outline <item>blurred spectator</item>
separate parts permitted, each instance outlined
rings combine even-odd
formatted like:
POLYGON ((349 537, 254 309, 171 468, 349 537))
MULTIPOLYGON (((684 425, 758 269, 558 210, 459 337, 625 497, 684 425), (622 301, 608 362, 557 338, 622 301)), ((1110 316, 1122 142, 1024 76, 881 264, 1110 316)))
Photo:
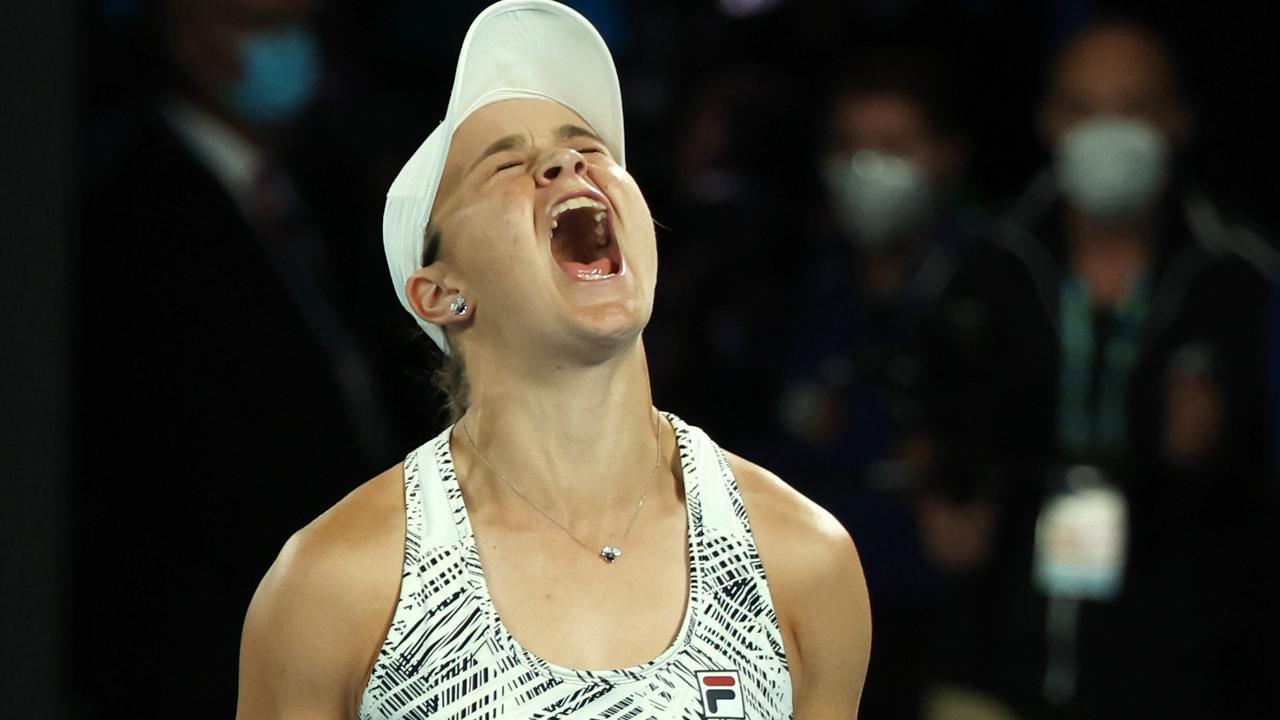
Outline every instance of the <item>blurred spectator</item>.
POLYGON ((787 437, 775 462, 839 517, 857 538, 875 610, 876 649, 862 706, 868 716, 884 718, 917 716, 936 580, 922 557, 909 503, 921 457, 918 438, 923 422, 920 349, 923 323, 951 277, 957 251, 969 243, 976 224, 956 200, 968 147, 955 110, 955 81, 940 61, 920 49, 867 51, 838 82, 829 99, 819 164, 826 200, 815 220, 813 251, 789 301, 792 333, 785 349, 786 377, 779 403, 779 424, 787 437))
MULTIPOLYGON (((78 487, 81 514, 75 613, 77 684, 88 717, 133 717, 154 712, 192 717, 230 717, 234 711, 239 624, 256 583, 287 536, 361 481, 396 461, 407 448, 384 409, 386 370, 378 368, 358 330, 379 320, 358 314, 372 305, 348 281, 347 273, 385 280, 358 266, 357 234, 337 223, 349 182, 330 147, 303 147, 295 133, 323 75, 319 43, 310 24, 316 3, 306 0, 177 0, 156 4, 154 29, 167 61, 164 81, 147 104, 116 125, 88 173, 83 222, 78 380, 81 393, 78 487), (289 154, 312 157, 302 187, 289 154), (305 193, 326 179, 332 190, 310 204, 305 193)), ((374 234, 368 241, 373 254, 382 255, 374 234)))
POLYGON ((1028 717, 1263 717, 1277 713, 1269 703, 1276 651, 1264 643, 1275 622, 1264 605, 1271 563, 1261 544, 1272 501, 1266 482, 1266 415, 1260 395, 1263 315, 1277 258, 1269 247, 1224 219, 1180 163, 1195 123, 1165 44, 1142 26, 1114 20, 1088 27, 1064 47, 1054 63, 1039 121, 1043 140, 1054 150, 1054 167, 1037 179, 1011 212, 1004 241, 968 252, 932 323, 928 353, 941 456, 952 464, 941 488, 953 497, 977 497, 998 520, 924 527, 935 557, 985 524, 997 532, 995 550, 969 568, 975 579, 959 623, 993 629, 978 642, 992 649, 978 673, 959 680, 995 691, 1028 717), (1086 489, 1097 500, 1075 541, 1106 545, 1103 555, 1121 560, 1072 565, 1036 536, 1086 489), (1101 537, 1101 516, 1115 517, 1114 536, 1101 537))
POLYGON ((915 339, 919 314, 935 299, 948 278, 954 250, 965 241, 952 193, 964 165, 965 141, 953 121, 946 94, 950 85, 937 62, 909 50, 872 54, 851 70, 831 99, 820 166, 830 213, 821 216, 816 255, 805 271, 799 306, 813 311, 799 314, 792 352, 792 372, 781 405, 782 425, 805 446, 806 464, 812 467, 816 455, 830 461, 829 471, 845 479, 851 467, 860 472, 894 455, 893 445, 902 428, 919 425, 919 410, 901 389, 918 379, 915 339))

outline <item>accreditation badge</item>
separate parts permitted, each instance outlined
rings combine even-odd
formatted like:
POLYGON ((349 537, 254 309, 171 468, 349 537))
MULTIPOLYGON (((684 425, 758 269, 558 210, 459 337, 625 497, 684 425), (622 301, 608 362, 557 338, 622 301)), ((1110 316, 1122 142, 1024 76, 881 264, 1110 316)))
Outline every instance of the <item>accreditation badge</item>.
POLYGON ((1102 601, 1114 599, 1120 593, 1125 569, 1128 539, 1128 506, 1124 495, 1106 479, 1099 469, 1089 466, 1076 466, 1067 470, 1060 487, 1048 495, 1038 516, 1035 533, 1034 580, 1039 589, 1050 597, 1102 601))

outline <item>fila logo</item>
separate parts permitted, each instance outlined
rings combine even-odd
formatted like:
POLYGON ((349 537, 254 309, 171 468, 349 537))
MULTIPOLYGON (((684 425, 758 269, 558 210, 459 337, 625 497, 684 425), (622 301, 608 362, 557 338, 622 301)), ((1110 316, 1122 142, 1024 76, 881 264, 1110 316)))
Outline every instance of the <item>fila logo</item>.
POLYGON ((702 701, 704 717, 708 720, 741 720, 745 718, 740 679, 737 670, 709 670, 696 672, 698 688, 702 701))

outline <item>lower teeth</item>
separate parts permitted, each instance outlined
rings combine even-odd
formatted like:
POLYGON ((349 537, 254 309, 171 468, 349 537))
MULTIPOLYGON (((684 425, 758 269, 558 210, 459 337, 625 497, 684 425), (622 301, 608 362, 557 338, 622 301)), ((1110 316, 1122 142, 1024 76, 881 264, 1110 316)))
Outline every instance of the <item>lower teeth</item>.
POLYGON ((612 273, 606 273, 598 268, 594 268, 588 271, 579 271, 576 276, 581 280, 599 280, 604 279, 612 275, 612 273))

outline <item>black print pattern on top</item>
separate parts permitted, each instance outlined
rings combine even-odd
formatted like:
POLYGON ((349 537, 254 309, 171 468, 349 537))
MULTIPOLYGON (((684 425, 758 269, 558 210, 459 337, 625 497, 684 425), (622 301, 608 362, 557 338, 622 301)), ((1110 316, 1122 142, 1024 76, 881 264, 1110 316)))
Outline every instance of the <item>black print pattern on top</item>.
POLYGON ((682 626, 671 646, 651 662, 623 669, 583 671, 556 666, 522 648, 498 619, 484 582, 477 548, 452 463, 449 442, 452 427, 406 456, 404 467, 407 528, 400 600, 361 701, 360 720, 421 720, 540 719, 564 717, 630 720, 706 719, 708 707, 696 672, 711 670, 737 671, 736 702, 720 703, 715 718, 728 709, 754 720, 792 717, 792 691, 778 623, 740 493, 723 453, 703 431, 665 413, 675 430, 683 470, 689 531, 690 591, 682 626))

